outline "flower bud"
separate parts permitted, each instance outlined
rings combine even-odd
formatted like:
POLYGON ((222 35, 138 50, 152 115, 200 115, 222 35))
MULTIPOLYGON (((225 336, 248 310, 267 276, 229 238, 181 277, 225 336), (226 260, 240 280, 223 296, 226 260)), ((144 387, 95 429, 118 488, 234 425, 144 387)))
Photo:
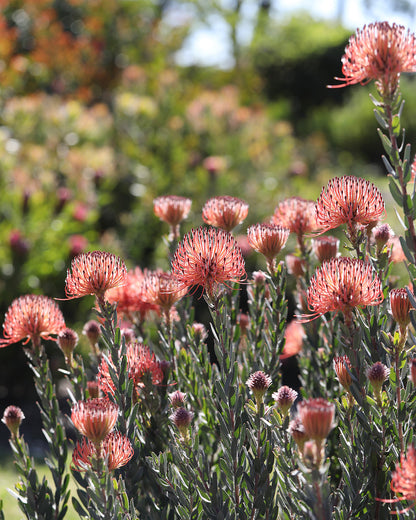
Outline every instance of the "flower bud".
POLYGON ((11 405, 6 408, 3 415, 2 422, 6 425, 9 430, 13 439, 19 436, 19 428, 22 421, 25 417, 22 410, 18 406, 11 405))
POLYGON ((266 391, 272 383, 270 376, 266 374, 262 371, 258 371, 252 374, 251 374, 249 378, 246 383, 249 388, 252 391, 258 405, 263 402, 263 397, 266 391))
POLYGON ((334 367, 339 383, 343 386, 346 391, 349 391, 350 386, 352 381, 351 374, 348 372, 351 371, 351 363, 347 355, 343 356, 335 357, 333 361, 334 367))
POLYGON ((86 323, 85 324, 83 328, 83 334, 86 335, 90 343, 93 348, 95 347, 101 334, 100 328, 100 324, 96 321, 95 320, 91 320, 86 323))
POLYGON ((390 371, 385 365, 380 362, 377 362, 367 369, 367 376, 372 386, 374 394, 379 405, 381 405, 381 391, 383 383, 389 376, 390 371))
POLYGON ((184 407, 184 405, 186 398, 186 394, 178 390, 174 392, 169 394, 169 398, 172 406, 175 408, 179 408, 184 407))
POLYGON ((301 420, 299 417, 297 417, 291 421, 289 425, 289 432, 293 439, 297 445, 300 453, 303 453, 304 443, 309 439, 306 433, 301 420))
POLYGON ((383 224, 376 226, 373 230, 373 236, 376 243, 377 251, 379 254, 387 244, 392 235, 392 230, 388 224, 383 224))
POLYGON ((323 398, 315 398, 302 401, 298 404, 298 412, 307 436, 319 443, 326 439, 333 427, 335 409, 335 405, 323 398))
POLYGON ((67 362, 70 363, 72 359, 72 355, 74 350, 78 343, 78 334, 73 330, 69 328, 65 328, 59 333, 57 338, 57 342, 60 348, 64 354, 67 362))
POLYGON ((194 413, 190 411, 183 407, 179 407, 174 410, 170 417, 171 420, 175 425, 178 429, 183 440, 187 443, 190 439, 190 435, 189 431, 192 420, 194 416, 194 413))
POLYGON ((292 405, 296 399, 298 395, 296 391, 287 386, 283 386, 278 389, 278 391, 272 394, 272 398, 276 401, 277 406, 281 411, 284 417, 286 417, 292 405))
POLYGON ((392 289, 389 294, 390 300, 390 306, 392 315, 395 321, 397 322, 401 329, 406 329, 406 328, 410 322, 410 309, 412 308, 406 288, 392 289))

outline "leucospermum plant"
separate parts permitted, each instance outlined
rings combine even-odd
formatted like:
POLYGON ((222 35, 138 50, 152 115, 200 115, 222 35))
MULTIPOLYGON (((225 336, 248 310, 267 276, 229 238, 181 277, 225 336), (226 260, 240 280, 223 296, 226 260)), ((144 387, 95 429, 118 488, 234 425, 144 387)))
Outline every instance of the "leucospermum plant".
POLYGON ((88 360, 77 353, 78 332, 67 328, 59 303, 45 296, 25 295, 12 302, 4 318, 2 348, 22 341, 35 381, 45 436, 50 448, 46 459, 52 478, 40 479, 28 446, 19 432, 25 412, 12 405, 5 410, 2 422, 10 429, 10 442, 20 475, 15 492, 25 518, 64 519, 70 505, 81 517, 97 519, 313 519, 322 520, 415 518, 416 488, 416 448, 413 437, 416 402, 416 361, 414 356, 416 254, 414 166, 401 127, 400 73, 416 71, 416 36, 400 26, 383 23, 370 24, 350 38, 343 60, 341 87, 375 80, 378 96, 373 100, 391 193, 403 222, 403 236, 395 237, 385 219, 385 202, 379 187, 363 178, 351 176, 330 179, 316 201, 293 197, 280 201, 267 222, 249 224, 246 238, 266 270, 247 273, 243 254, 232 233, 249 215, 248 203, 232 196, 212 197, 201 210, 205 225, 181 235, 179 224, 189 215, 191 200, 171 195, 155 198, 154 214, 169 224, 168 255, 172 267, 169 272, 130 266, 109 252, 95 251, 76 256, 68 270, 65 291, 67 299, 95 296, 95 320, 87 321, 83 330, 92 348, 88 360), (55 339, 65 361, 67 411, 61 408, 43 340, 55 339), (194 297, 205 300, 210 323, 195 323, 194 297), (394 264, 398 259, 405 262, 410 279, 398 285, 394 264), (344 253, 340 254, 340 239, 327 233, 338 227, 345 231, 344 253), (289 286, 294 288, 295 312, 288 315, 289 286), (70 497, 69 480, 75 479, 77 491, 70 497), (294 235, 295 250, 289 251, 289 234, 294 235), (296 376, 289 384, 287 373, 294 370, 296 376))

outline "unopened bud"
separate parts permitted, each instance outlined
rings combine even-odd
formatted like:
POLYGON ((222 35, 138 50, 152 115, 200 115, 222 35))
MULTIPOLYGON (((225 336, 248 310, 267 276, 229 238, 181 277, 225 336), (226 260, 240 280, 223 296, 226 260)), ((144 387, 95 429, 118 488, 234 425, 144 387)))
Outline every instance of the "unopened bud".
POLYGON ((281 411, 284 417, 286 417, 292 405, 296 399, 298 395, 296 391, 287 386, 283 386, 278 389, 278 391, 272 394, 272 398, 276 401, 277 406, 281 411))
POLYGON ((335 357, 333 361, 334 367, 339 383, 343 386, 346 391, 350 391, 349 390, 352 380, 351 375, 349 371, 351 371, 351 363, 347 355, 343 356, 335 357))
POLYGON ((86 323, 85 324, 83 328, 83 334, 86 335, 90 343, 93 348, 95 347, 101 334, 100 328, 100 324, 96 321, 95 320, 91 320, 86 323))
POLYGON ((381 403, 381 392, 382 386, 384 382, 389 376, 390 371, 382 362, 377 362, 367 369, 367 376, 371 384, 377 401, 380 406, 381 403))
POLYGON ((78 343, 78 334, 73 330, 69 328, 64 328, 58 335, 57 342, 60 348, 64 354, 67 362, 70 363, 72 359, 72 355, 74 350, 78 343))
POLYGON ((271 384, 272 382, 270 376, 266 374, 262 371, 258 371, 252 374, 251 374, 249 378, 246 383, 249 388, 252 391, 258 405, 263 402, 263 397, 265 393, 271 384))
POLYGON ((178 390, 174 392, 169 394, 169 398, 172 406, 175 408, 179 408, 183 407, 186 399, 186 394, 178 390))
POLYGON ((22 410, 18 406, 11 405, 6 408, 3 415, 2 422, 6 425, 10 432, 13 438, 18 437, 19 433, 19 428, 22 421, 25 417, 22 410))

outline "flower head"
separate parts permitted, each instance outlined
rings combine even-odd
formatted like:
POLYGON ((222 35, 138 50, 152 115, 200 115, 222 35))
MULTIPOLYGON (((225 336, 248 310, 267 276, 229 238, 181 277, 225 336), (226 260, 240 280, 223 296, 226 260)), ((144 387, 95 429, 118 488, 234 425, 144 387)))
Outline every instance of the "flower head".
POLYGON ((382 500, 386 502, 397 502, 403 500, 411 501, 410 506, 402 510, 397 512, 399 514, 404 513, 414 507, 416 500, 416 448, 412 445, 408 447, 406 456, 402 453, 400 460, 400 464, 396 466, 395 470, 392 475, 391 488, 395 494, 400 494, 400 497, 392 500, 382 500))
POLYGON ((410 311, 412 307, 406 288, 400 288, 398 289, 392 289, 389 294, 390 302, 390 307, 393 318, 397 322, 401 329, 405 329, 410 322, 410 311))
POLYGON ((145 276, 143 282, 143 299, 148 302, 148 303, 166 310, 168 310, 187 293, 187 288, 180 284, 175 276, 170 273, 159 271, 152 272, 145 276))
POLYGON ((306 434, 309 438, 320 442, 326 439, 333 427, 335 410, 335 405, 323 398, 314 398, 302 401, 298 405, 298 412, 306 434))
POLYGON ((93 468, 93 460, 100 456, 107 461, 107 467, 110 472, 123 466, 133 457, 134 451, 129 439, 119 432, 113 431, 103 441, 99 455, 96 448, 92 442, 84 437, 77 443, 73 451, 72 462, 73 468, 77 471, 84 471, 89 468, 93 468))
POLYGON ((212 226, 217 227, 229 232, 239 224, 244 221, 247 216, 249 207, 247 203, 239 198, 228 196, 219 196, 209 199, 204 205, 202 213, 202 217, 205 223, 212 226))
POLYGON ((71 420, 80 433, 84 435, 95 445, 99 445, 113 429, 117 421, 119 410, 118 406, 107 398, 95 398, 84 401, 79 401, 72 407, 71 414, 71 420))
POLYGON ((288 429, 290 434, 297 445, 301 453, 303 453, 304 444, 309 438, 305 431, 305 429, 299 416, 297 416, 289 423, 289 427, 288 429))
POLYGON ((100 325, 97 321, 93 320, 89 320, 89 321, 85 323, 82 333, 87 337, 91 345, 94 346, 96 345, 101 335, 101 332, 100 325))
POLYGON ((133 269, 128 271, 125 281, 123 285, 109 290, 106 294, 106 299, 111 303, 117 303, 117 312, 130 320, 135 321, 135 317, 139 317, 141 321, 147 317, 150 312, 154 311, 160 313, 160 307, 155 303, 150 302, 147 293, 145 283, 147 278, 162 271, 150 271, 146 269, 142 270, 137 266, 133 269))
POLYGON ((379 394, 381 390, 383 384, 389 376, 390 371, 388 367, 382 363, 378 361, 368 368, 366 373, 369 380, 373 388, 375 394, 379 394))
POLYGON ((292 232, 299 236, 315 231, 319 230, 315 215, 315 205, 313 201, 304 199, 300 197, 292 197, 284 200, 276 207, 272 220, 273 224, 281 226, 288 229, 292 232))
POLYGON ((177 408, 184 407, 184 405, 186 398, 186 394, 178 390, 174 392, 169 394, 168 396, 170 401, 173 408, 177 408))
POLYGON ((166 196, 161 196, 154 199, 153 204, 154 212, 157 217, 171 226, 175 227, 187 217, 191 208, 192 202, 189 198, 172 195, 168 195, 166 196))
POLYGON ((357 29, 355 35, 351 36, 342 59, 342 66, 343 78, 335 78, 344 82, 336 87, 341 87, 356 84, 365 84, 375 79, 382 93, 390 95, 395 92, 401 72, 416 72, 416 38, 411 32, 401 25, 391 24, 387 22, 377 22, 364 26, 361 30, 357 29))
POLYGON ((185 287, 200 286, 204 288, 209 297, 213 296, 219 284, 230 282, 239 282, 246 277, 243 257, 241 251, 232 235, 224 231, 212 227, 208 228, 199 227, 186 234, 176 250, 172 263, 172 272, 185 287))
POLYGON ((301 317, 306 321, 317 317, 329 312, 342 312, 347 320, 350 321, 352 308, 379 305, 383 300, 383 294, 380 280, 370 264, 358 259, 339 257, 323 263, 311 279, 307 294, 308 307, 313 315, 301 317))
POLYGON ((345 390, 349 391, 350 386, 352 382, 352 378, 350 372, 352 367, 350 360, 348 356, 344 355, 345 356, 340 356, 334 357, 333 363, 334 367, 339 383, 343 386, 345 390))
POLYGON ((194 416, 194 412, 190 411, 183 407, 179 407, 174 409, 174 410, 170 417, 171 420, 179 430, 181 437, 184 442, 189 442, 190 438, 190 428, 192 420, 194 416))
POLYGON ((321 263, 337 256, 340 240, 336 237, 328 235, 324 236, 319 236, 312 240, 312 248, 315 255, 320 263, 321 263))
POLYGON ((0 339, 0 347, 6 346, 20 341, 25 340, 24 345, 31 340, 34 346, 38 346, 41 336, 45 339, 53 339, 50 335, 56 335, 65 328, 65 322, 62 314, 55 301, 48 297, 39 295, 24 295, 14 300, 8 309, 5 316, 3 327, 4 339, 0 339))
POLYGON ((73 352, 78 343, 78 334, 74 330, 69 328, 64 328, 58 335, 57 341, 58 345, 64 354, 67 362, 71 362, 73 352))
POLYGON ((263 397, 265 393, 271 384, 272 382, 270 376, 266 374, 262 371, 257 371, 251 374, 246 383, 247 385, 253 393, 257 402, 258 403, 263 401, 263 397))
POLYGON ((99 251, 92 251, 94 252, 82 253, 74 258, 71 263, 71 269, 67 272, 65 293, 68 299, 78 298, 84 296, 93 294, 102 299, 106 291, 113 288, 123 285, 125 282, 127 271, 125 264, 120 258, 110 253, 99 251))
POLYGON ((316 203, 316 219, 318 223, 324 231, 335 228, 343 224, 347 224, 350 233, 354 231, 357 225, 366 226, 373 225, 381 218, 385 211, 384 201, 380 192, 374 184, 364 179, 351 176, 345 176, 340 178, 336 177, 330 180, 326 188, 324 187, 316 203))
POLYGON ((286 416, 288 413, 292 405, 298 396, 299 393, 287 386, 281 386, 277 392, 272 393, 272 398, 276 401, 277 407, 281 410, 283 415, 286 416))
POLYGON ((256 224, 248 228, 247 233, 248 242, 253 249, 265 256, 269 264, 273 261, 278 254, 285 245, 288 239, 290 233, 289 229, 277 225, 263 224, 256 224))
POLYGON ((9 405, 5 410, 3 415, 2 422, 6 425, 10 432, 13 438, 17 437, 19 433, 20 424, 25 417, 22 410, 18 407, 13 405, 9 405))

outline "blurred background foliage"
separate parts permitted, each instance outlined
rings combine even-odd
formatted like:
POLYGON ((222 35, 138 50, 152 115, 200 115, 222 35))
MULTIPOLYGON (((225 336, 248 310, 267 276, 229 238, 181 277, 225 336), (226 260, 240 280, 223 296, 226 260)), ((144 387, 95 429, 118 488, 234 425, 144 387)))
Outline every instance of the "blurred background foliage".
MULTIPOLYGON (((98 248, 121 255, 129 266, 169 268, 166 247, 160 238, 169 230, 153 215, 153 198, 167 193, 188 196, 193 200, 192 212, 183 229, 202 224, 201 209, 208 197, 227 194, 245 199, 251 205, 247 225, 269 218, 282 198, 297 195, 314 200, 330 177, 346 174, 375 177, 388 201, 386 185, 379 158, 382 150, 374 128, 374 117, 367 97, 372 87, 328 90, 326 85, 335 83, 333 77, 341 74, 341 56, 351 31, 332 21, 318 21, 305 14, 276 20, 271 14, 271 3, 239 0, 232 2, 148 0, 0 0, 0 310, 2 317, 13 299, 24 293, 40 293, 63 299, 66 270, 74 254, 98 248), (228 68, 179 65, 175 58, 196 25, 207 22, 213 16, 221 16, 227 27, 233 66, 228 68), (238 36, 246 3, 255 7, 252 37, 242 45, 238 36)), ((0 401, 6 405, 30 401, 31 381, 20 349, 14 346, 0 350, 0 401)), ((61 306, 68 324, 80 331, 92 303, 88 300, 63 302, 61 306)), ((402 81, 409 115, 416 109, 414 79, 402 81)), ((248 271, 264 266, 256 255, 248 255, 248 271)), ((414 140, 416 120, 406 120, 408 140, 414 140)))

